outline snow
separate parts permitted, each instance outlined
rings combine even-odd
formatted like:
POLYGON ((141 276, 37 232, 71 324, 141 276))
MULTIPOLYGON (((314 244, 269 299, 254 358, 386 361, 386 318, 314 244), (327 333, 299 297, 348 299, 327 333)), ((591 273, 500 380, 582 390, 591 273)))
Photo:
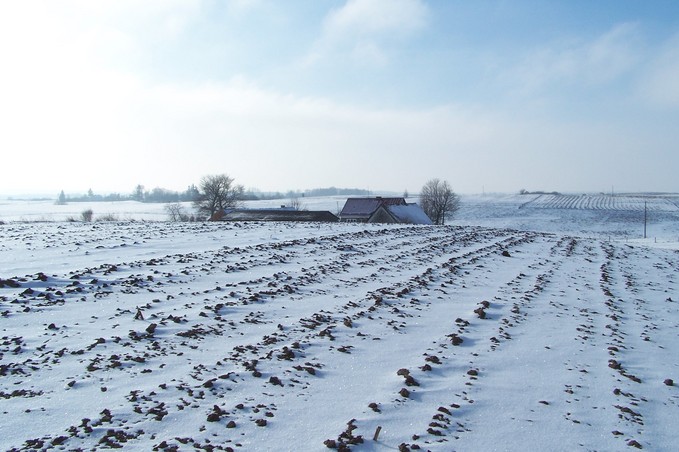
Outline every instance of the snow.
MULTIPOLYGON (((121 446, 133 450, 327 450, 326 440, 345 444, 360 436, 364 442, 347 445, 353 450, 557 450, 674 450, 679 444, 679 433, 674 425, 679 393, 666 379, 679 380, 679 304, 676 212, 655 210, 644 240, 637 210, 615 215, 610 209, 519 207, 526 198, 518 195, 464 196, 461 211, 450 226, 250 223, 172 223, 148 220, 165 216, 162 207, 132 204, 89 207, 96 211, 131 217, 118 222, 17 221, 78 216, 83 207, 40 204, 40 213, 15 201, 0 206, 0 319, 0 450, 97 449, 121 446)), ((336 199, 310 201, 309 209, 333 210, 336 199)))
POLYGON ((431 225, 432 223, 431 219, 426 214, 418 204, 409 204, 404 206, 400 205, 389 206, 388 209, 401 223, 410 224, 420 224, 431 225))
MULTIPOLYGON (((105 202, 73 202, 62 205, 57 205, 51 200, 30 201, 20 200, 0 200, 0 220, 9 221, 65 221, 71 219, 80 220, 82 212, 89 209, 93 211, 95 220, 102 216, 115 216, 120 221, 139 220, 162 221, 167 219, 168 215, 164 210, 164 204, 142 203, 135 201, 105 202)), ((190 203, 182 203, 186 208, 190 208, 190 203)))

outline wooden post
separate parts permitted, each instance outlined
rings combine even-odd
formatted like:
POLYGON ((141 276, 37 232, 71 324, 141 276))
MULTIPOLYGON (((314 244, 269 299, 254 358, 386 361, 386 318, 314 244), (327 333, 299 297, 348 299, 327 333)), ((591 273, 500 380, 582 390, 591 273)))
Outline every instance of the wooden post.
POLYGON ((373 437, 373 441, 377 441, 382 427, 381 426, 377 426, 373 437))

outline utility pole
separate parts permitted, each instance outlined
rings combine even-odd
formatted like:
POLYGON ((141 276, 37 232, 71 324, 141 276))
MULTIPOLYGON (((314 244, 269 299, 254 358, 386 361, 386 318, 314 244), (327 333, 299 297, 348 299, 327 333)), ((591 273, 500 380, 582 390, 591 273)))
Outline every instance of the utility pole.
POLYGON ((647 203, 648 202, 644 201, 644 237, 646 240, 647 236, 647 203))

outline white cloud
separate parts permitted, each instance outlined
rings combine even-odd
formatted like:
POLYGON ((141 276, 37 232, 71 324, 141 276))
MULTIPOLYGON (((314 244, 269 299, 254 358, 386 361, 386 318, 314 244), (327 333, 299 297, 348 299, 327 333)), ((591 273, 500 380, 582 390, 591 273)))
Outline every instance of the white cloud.
POLYGON ((356 61, 376 65, 384 65, 388 60, 388 42, 400 39, 423 28, 427 23, 429 11, 425 3, 420 0, 348 0, 344 6, 329 13, 324 20, 322 34, 314 46, 307 60, 308 64, 327 58, 334 58, 348 56, 356 61))
POLYGON ((255 9, 262 5, 262 0, 230 0, 226 6, 232 13, 241 13, 255 9))
POLYGON ((526 93, 540 92, 556 85, 575 85, 579 84, 594 85, 610 82, 630 71, 640 60, 638 27, 634 24, 626 23, 617 25, 605 33, 590 41, 572 40, 551 43, 533 50, 522 57, 520 63, 511 68, 508 74, 503 75, 509 83, 526 93))
MULTIPOLYGON (((606 185, 622 186, 624 181, 609 175, 610 162, 616 159, 617 173, 627 178, 640 168, 652 174, 657 163, 651 160, 639 162, 631 158, 640 141, 651 143, 633 130, 605 129, 587 123, 562 125, 512 115, 452 106, 424 109, 380 109, 340 103, 328 99, 290 95, 264 89, 242 76, 223 82, 192 84, 149 84, 136 78, 101 74, 98 84, 84 91, 90 97, 72 98, 67 93, 49 98, 48 108, 13 117, 12 129, 0 136, 0 148, 10 151, 2 159, 7 168, 28 168, 26 156, 30 156, 30 178, 20 171, 4 173, 0 193, 8 186, 18 190, 40 184, 52 192, 85 190, 91 186, 98 192, 131 190, 137 184, 182 189, 206 174, 226 172, 245 185, 267 190, 283 190, 334 185, 397 190, 416 190, 431 177, 445 178, 460 192, 479 192, 483 184, 487 190, 514 191, 532 184, 548 190, 600 189, 585 185, 595 179, 606 185), (588 180, 576 180, 585 170, 588 180)), ((668 180, 664 172, 656 172, 658 183, 668 180)))
MULTIPOLYGON (((129 132, 137 142, 163 150, 163 166, 173 181, 181 187, 195 181, 200 175, 224 171, 237 178, 239 182, 265 190, 281 190, 333 185, 399 190, 406 188, 415 190, 433 176, 449 179, 457 191, 468 192, 480 191, 482 185, 497 191, 514 191, 532 183, 551 190, 600 189, 576 178, 585 172, 590 181, 605 178, 613 155, 606 150, 612 148, 619 153, 631 146, 633 132, 602 128, 584 123, 564 126, 544 121, 451 106, 426 109, 378 109, 338 103, 327 99, 286 95, 263 89, 240 76, 228 82, 194 86, 170 84, 150 88, 137 94, 143 107, 130 118, 129 132), (582 169, 582 162, 588 162, 586 171, 582 169)), ((618 164, 620 172, 628 176, 633 168, 618 164)))
POLYGON ((675 109, 679 108, 679 34, 676 34, 665 43, 659 50, 656 56, 651 60, 646 72, 645 76, 641 83, 640 94, 647 103, 656 106, 673 108, 675 109))
POLYGON ((45 2, 54 14, 62 13, 64 17, 82 24, 91 23, 96 26, 107 25, 138 32, 145 29, 154 33, 161 32, 168 36, 182 31, 188 23, 196 17, 200 12, 204 2, 193 0, 145 0, 141 2, 134 0, 101 0, 93 2, 88 0, 67 0, 51 6, 49 2, 45 2))
POLYGON ((627 72, 637 64, 640 60, 639 42, 640 38, 638 28, 635 24, 625 23, 615 27, 584 47, 583 54, 582 71, 589 82, 596 83, 603 83, 616 78, 627 72))
POLYGON ((0 147, 7 152, 3 159, 8 168, 24 168, 27 156, 31 156, 32 180, 17 172, 6 175, 2 182, 4 187, 31 187, 38 181, 50 190, 124 190, 138 184, 180 189, 209 173, 227 172, 246 185, 279 190, 331 185, 362 186, 373 184, 373 188, 402 188, 403 183, 422 184, 439 165, 452 167, 457 158, 450 151, 483 147, 497 134, 497 124, 451 108, 416 111, 392 109, 372 109, 337 103, 327 99, 282 94, 261 88, 244 77, 236 77, 226 82, 191 84, 153 84, 122 74, 91 71, 74 80, 58 80, 36 93, 34 103, 26 103, 26 93, 12 104, 22 112, 0 109, 0 115, 8 130, 0 136, 0 147), (387 161, 392 169, 376 177, 375 169, 387 161))
MULTIPOLYGON (((367 107, 333 101, 331 92, 327 98, 288 94, 253 83, 249 76, 195 83, 156 82, 114 59, 135 56, 140 43, 148 45, 148 38, 169 40, 181 33, 201 7, 199 2, 152 2, 141 4, 141 15, 125 20, 126 14, 139 3, 126 0, 122 2, 68 2, 62 11, 50 2, 0 2, 0 42, 5 60, 0 76, 0 146, 6 168, 26 168, 29 155, 31 178, 16 170, 2 176, 0 188, 30 186, 38 182, 54 190, 130 190, 138 183, 181 190, 207 173, 228 172, 245 185, 280 190, 332 185, 414 190, 432 176, 448 179, 458 191, 479 191, 482 184, 488 189, 510 191, 544 180, 543 188, 563 190, 572 174, 582 174, 581 163, 598 154, 592 177, 610 172, 605 164, 618 158, 607 149, 644 148, 633 130, 604 130, 580 124, 562 126, 547 119, 532 122, 521 116, 522 105, 505 114, 495 105, 487 110, 456 106, 422 109, 367 107)), ((350 1, 326 17, 316 57, 388 65, 392 42, 424 28, 429 12, 423 2, 400 0, 350 1)), ((602 84, 623 76, 637 65, 637 29, 632 25, 620 25, 588 42, 581 41, 556 44, 533 52, 512 75, 511 83, 542 94, 563 83, 602 84)), ((646 94, 651 101, 679 104, 678 38, 664 47, 650 67, 646 94)), ((619 159, 626 177, 634 171, 629 159, 619 159)), ((245 1, 239 6, 246 12, 258 3, 245 1)))
POLYGON ((331 38, 341 38, 347 35, 354 36, 374 36, 382 34, 395 32, 399 33, 413 31, 421 28, 426 24, 427 8, 420 0, 349 0, 343 7, 330 13, 326 19, 324 26, 324 32, 331 38))

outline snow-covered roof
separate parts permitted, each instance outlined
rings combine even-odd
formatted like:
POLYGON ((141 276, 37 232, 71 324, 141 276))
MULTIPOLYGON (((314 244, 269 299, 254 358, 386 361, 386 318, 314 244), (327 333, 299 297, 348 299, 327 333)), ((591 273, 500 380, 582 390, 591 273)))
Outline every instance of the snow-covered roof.
POLYGON ((361 198, 348 198, 341 212, 340 216, 345 218, 350 217, 363 217, 368 218, 382 206, 386 206, 405 205, 406 203, 404 198, 363 197, 361 198))
POLYGON ((328 211, 312 211, 288 209, 283 208, 281 209, 236 209, 226 212, 220 219, 223 221, 292 221, 315 222, 338 222, 338 217, 328 211))
POLYGON ((408 204, 406 205, 396 205, 387 207, 389 211, 400 223, 411 224, 426 224, 430 225, 433 224, 431 220, 418 204, 408 204))

